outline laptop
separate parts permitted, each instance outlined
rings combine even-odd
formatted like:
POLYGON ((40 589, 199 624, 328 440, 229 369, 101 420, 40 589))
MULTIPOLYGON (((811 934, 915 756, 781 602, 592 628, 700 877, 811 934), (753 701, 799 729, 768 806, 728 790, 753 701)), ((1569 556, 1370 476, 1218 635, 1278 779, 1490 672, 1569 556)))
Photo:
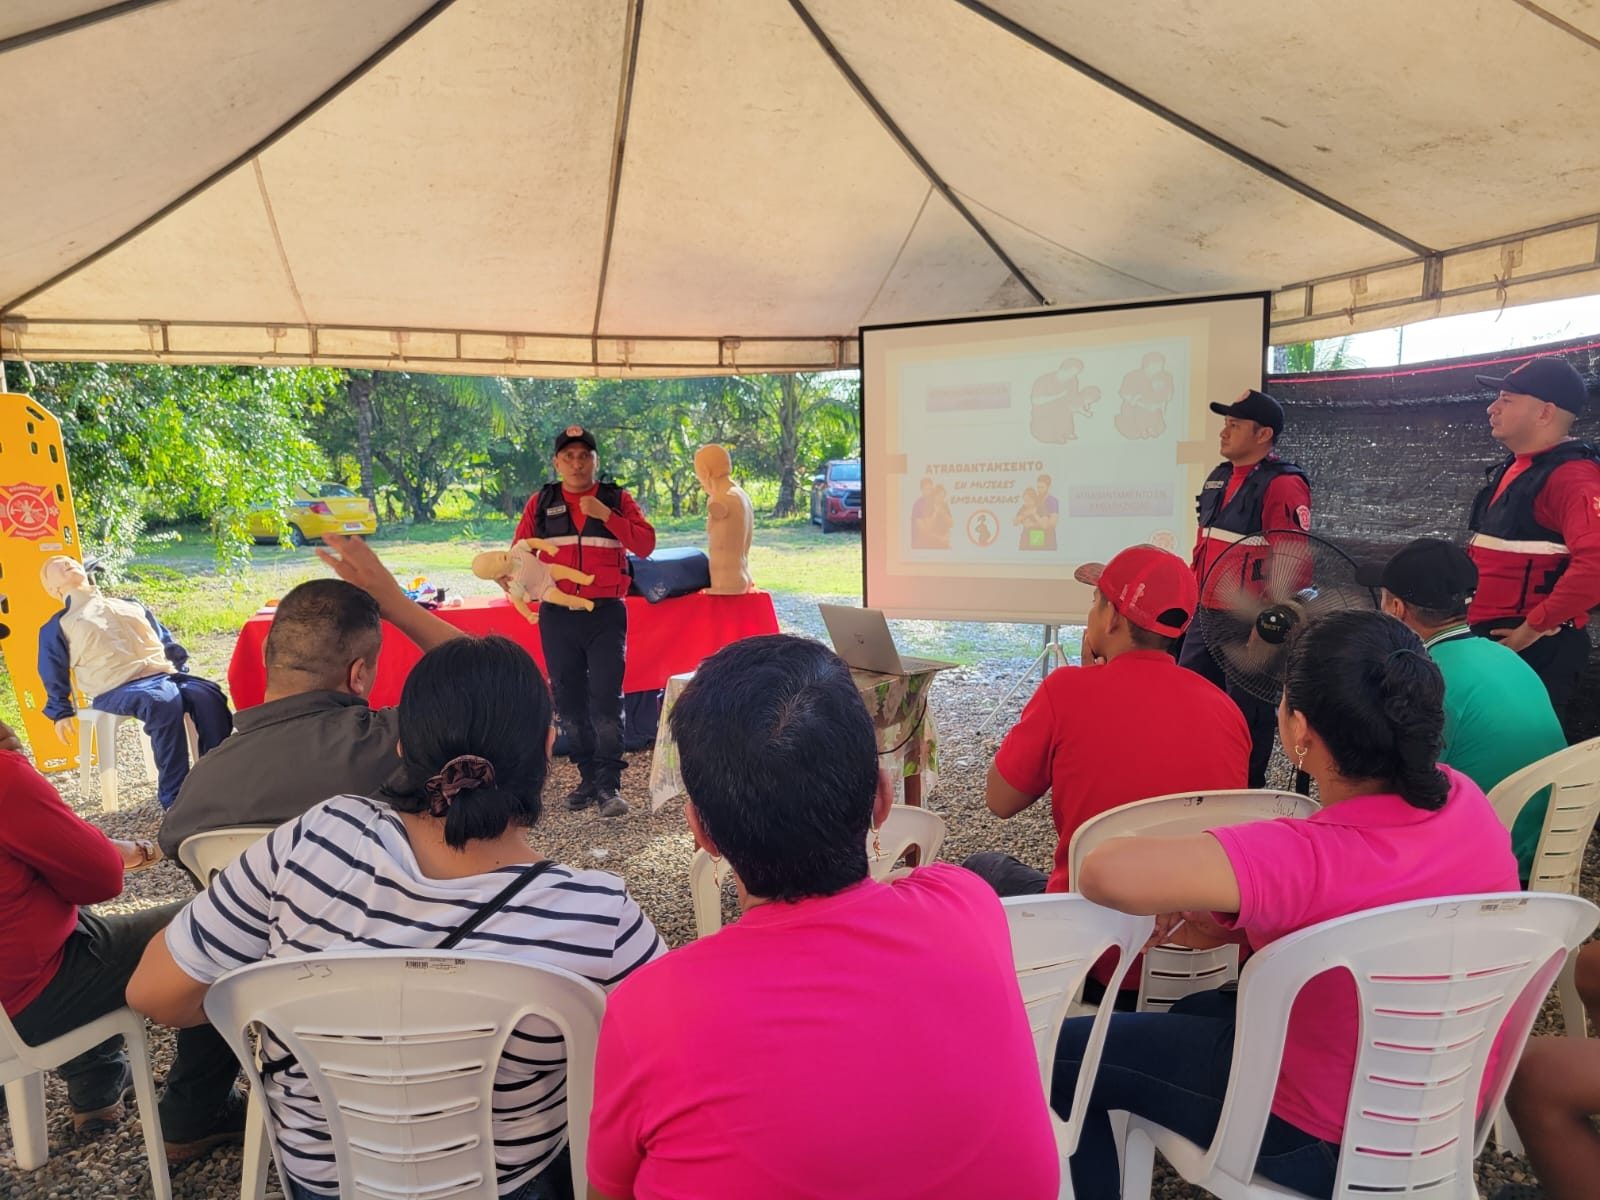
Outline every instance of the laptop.
POLYGON ((826 604, 818 606, 836 652, 847 665, 855 669, 891 675, 902 676, 955 668, 960 665, 954 662, 901 655, 897 650, 883 612, 875 609, 826 604))

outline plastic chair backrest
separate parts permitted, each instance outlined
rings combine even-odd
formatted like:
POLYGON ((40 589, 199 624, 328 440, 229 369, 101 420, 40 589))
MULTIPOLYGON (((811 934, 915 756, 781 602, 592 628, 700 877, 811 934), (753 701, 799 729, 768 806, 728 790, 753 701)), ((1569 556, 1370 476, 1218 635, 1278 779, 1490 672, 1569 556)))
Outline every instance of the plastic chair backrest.
MULTIPOLYGON (((909 868, 895 868, 908 849, 917 848, 919 866, 936 860, 945 838, 946 827, 942 817, 921 808, 897 804, 891 807, 883 825, 877 831, 878 853, 874 852, 872 831, 867 836, 868 867, 871 877, 881 881, 899 877, 909 872, 909 868)), ((732 877, 732 869, 723 858, 714 859, 704 849, 697 849, 690 864, 689 881, 697 938, 716 932, 722 925, 722 890, 732 877)))
POLYGON ((1270 1110, 1291 1006, 1306 981, 1331 969, 1346 968, 1354 979, 1361 1011, 1360 1034, 1334 1195, 1342 1200, 1383 1195, 1454 1197, 1474 1195, 1473 1167, 1542 1001, 1568 955, 1600 922, 1600 907, 1573 896, 1508 893, 1414 901, 1350 915, 1300 930, 1254 954, 1241 974, 1236 1026, 1252 1033, 1235 1041, 1233 1064, 1219 1125, 1198 1184, 1213 1170, 1243 1185, 1251 1181, 1270 1110))
POLYGON ((899 868, 895 866, 908 850, 915 848, 918 853, 917 863, 923 865, 936 860, 946 838, 946 824, 939 815, 920 807, 896 804, 891 807, 883 824, 877 831, 877 853, 874 852, 874 837, 869 833, 867 841, 870 873, 874 879, 884 880, 898 877, 908 872, 910 868, 899 868))
MULTIPOLYGON (((1284 817, 1306 818, 1321 807, 1308 798, 1291 792, 1253 789, 1204 793, 1179 793, 1134 802, 1097 815, 1079 826, 1068 845, 1071 876, 1074 880, 1088 852, 1109 838, 1134 835, 1164 837, 1192 836, 1216 827, 1284 817)), ((1140 976, 1138 1011, 1165 1011, 1179 999, 1197 991, 1214 990, 1238 976, 1239 948, 1234 944, 1204 951, 1172 946, 1156 946, 1146 953, 1140 976)))
MULTIPOLYGON (((339 1178, 338 1195, 396 1200, 402 1197, 497 1196, 492 1122, 495 1074, 507 1040, 523 1017, 540 1016, 555 1025, 565 1041, 567 1128, 576 1194, 584 1195, 586 1141, 592 1105, 594 1058, 605 996, 594 983, 559 968, 459 952, 410 949, 327 953, 259 962, 228 973, 211 986, 205 1000, 206 1015, 243 1063, 253 1089, 262 1086, 249 1036, 251 1027, 265 1026, 299 1062, 323 1106, 339 1178)), ((272 1150, 282 1179, 283 1165, 275 1137, 272 1150)))
POLYGON ((207 887, 216 874, 229 865, 259 839, 271 833, 277 827, 272 825, 248 825, 211 830, 191 835, 183 840, 178 849, 179 863, 207 887))
POLYGON ((1510 830, 1524 805, 1541 790, 1550 786, 1551 793, 1528 884, 1529 891, 1576 894, 1586 848, 1600 813, 1600 737, 1562 749, 1507 777, 1489 792, 1489 801, 1504 826, 1510 830))
MULTIPOLYGON (((1094 1079, 1108 1024, 1123 977, 1154 927, 1152 916, 1135 916, 1103 908, 1074 893, 1004 898, 1019 984, 1032 1031, 1047 1105, 1051 1094, 1057 1039, 1071 1002, 1080 994, 1090 968, 1111 948, 1121 951, 1113 977, 1095 1014, 1094 1025, 1080 1068, 1080 1079, 1094 1079)), ((1065 1122, 1052 1111, 1051 1116, 1063 1160, 1075 1152, 1091 1088, 1079 1087, 1075 1092, 1072 1109, 1065 1122)))
POLYGON ((1210 828, 1285 817, 1309 817, 1321 807, 1307 797, 1290 792, 1254 789, 1201 793, 1176 793, 1137 801, 1103 812, 1082 823, 1073 833, 1068 850, 1070 875, 1075 880, 1083 861, 1091 850, 1108 839, 1124 836, 1182 837, 1201 833, 1210 828))

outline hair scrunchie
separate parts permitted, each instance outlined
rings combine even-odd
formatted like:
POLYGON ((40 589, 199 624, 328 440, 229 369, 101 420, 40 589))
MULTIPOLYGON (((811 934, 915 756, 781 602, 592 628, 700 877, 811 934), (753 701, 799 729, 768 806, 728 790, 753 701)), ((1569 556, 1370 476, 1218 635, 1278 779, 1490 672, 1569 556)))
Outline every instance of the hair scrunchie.
POLYGON ((429 802, 429 814, 435 817, 443 817, 460 791, 494 786, 495 774, 492 764, 486 759, 478 755, 464 754, 451 759, 434 775, 425 782, 424 790, 429 802))

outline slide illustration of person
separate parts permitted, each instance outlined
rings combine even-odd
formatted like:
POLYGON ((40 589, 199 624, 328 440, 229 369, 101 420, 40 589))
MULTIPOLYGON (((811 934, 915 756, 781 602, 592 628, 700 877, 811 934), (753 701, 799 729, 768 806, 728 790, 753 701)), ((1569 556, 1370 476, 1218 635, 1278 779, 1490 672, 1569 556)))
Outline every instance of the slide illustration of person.
POLYGON ((971 540, 979 547, 985 547, 993 543, 998 535, 998 524, 987 511, 981 510, 970 519, 968 529, 971 540))
POLYGON ((1127 439, 1144 439, 1160 437, 1166 430, 1166 409, 1173 396, 1174 384, 1171 373, 1166 370, 1164 354, 1152 351, 1144 354, 1140 368, 1124 375, 1119 391, 1123 404, 1113 422, 1118 431, 1127 439))
MULTIPOLYGON (((1042 496, 1037 488, 1025 488, 1013 523, 1021 527, 1018 545, 1021 550, 1043 551, 1056 548, 1055 527, 1057 516, 1046 512, 1045 502, 1058 505, 1053 497, 1042 496)), ((1048 488, 1048 476, 1040 476, 1045 480, 1048 488)))
POLYGON ((913 549, 949 549, 953 517, 949 506, 946 489, 941 485, 935 485, 931 477, 924 476, 920 484, 920 494, 911 509, 911 545, 913 549))
POLYGON ((1098 386, 1081 387, 1078 378, 1085 366, 1078 358, 1066 358, 1056 371, 1041 376, 1032 384, 1031 399, 1030 433, 1039 442, 1062 444, 1077 439, 1076 419, 1092 415, 1093 404, 1101 397, 1098 386))

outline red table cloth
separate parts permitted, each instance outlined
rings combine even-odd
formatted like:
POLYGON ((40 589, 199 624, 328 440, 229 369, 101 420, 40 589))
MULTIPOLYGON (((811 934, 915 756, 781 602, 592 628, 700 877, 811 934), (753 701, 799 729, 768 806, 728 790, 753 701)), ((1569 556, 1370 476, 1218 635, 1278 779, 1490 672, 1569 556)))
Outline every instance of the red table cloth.
MULTIPOLYGON (((641 597, 626 596, 629 622, 623 691, 627 693, 661 690, 671 675, 696 669, 701 661, 725 645, 746 637, 780 632, 770 593, 758 591, 740 595, 691 594, 651 604, 641 597)), ((439 617, 470 635, 501 634, 522 644, 545 670, 538 628, 518 614, 504 597, 468 597, 459 605, 434 610, 439 617)), ((264 642, 272 618, 270 609, 251 617, 239 634, 228 669, 229 688, 235 710, 260 704, 265 690, 264 642)), ((375 708, 397 704, 407 673, 422 655, 419 648, 385 621, 383 644, 369 701, 375 708)))

